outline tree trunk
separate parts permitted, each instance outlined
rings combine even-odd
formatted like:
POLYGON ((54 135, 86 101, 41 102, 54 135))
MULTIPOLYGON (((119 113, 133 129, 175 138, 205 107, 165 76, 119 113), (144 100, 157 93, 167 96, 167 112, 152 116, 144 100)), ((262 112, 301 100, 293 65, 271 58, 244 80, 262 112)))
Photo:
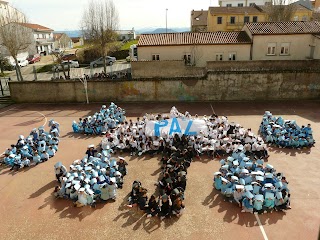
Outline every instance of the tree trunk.
POLYGON ((106 66, 106 58, 105 53, 103 57, 103 61, 104 73, 106 74, 107 73, 106 66))

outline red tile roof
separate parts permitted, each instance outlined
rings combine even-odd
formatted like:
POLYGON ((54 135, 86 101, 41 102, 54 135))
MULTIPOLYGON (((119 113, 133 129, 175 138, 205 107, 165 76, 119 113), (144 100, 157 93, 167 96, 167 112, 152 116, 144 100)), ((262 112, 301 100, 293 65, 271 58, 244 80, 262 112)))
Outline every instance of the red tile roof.
POLYGON ((54 30, 38 24, 26 23, 19 23, 24 26, 32 29, 38 31, 54 31, 54 30))
POLYGON ((54 33, 53 36, 55 40, 59 40, 63 35, 65 33, 54 33))
POLYGON ((315 33, 319 33, 320 31, 320 22, 316 21, 305 22, 303 21, 291 21, 289 22, 268 22, 250 23, 246 23, 245 27, 243 28, 247 27, 250 32, 254 35, 263 35, 284 34, 298 34, 315 33))
POLYGON ((246 44, 251 43, 251 40, 247 34, 243 31, 235 31, 231 32, 187 32, 183 33, 153 34, 142 34, 139 39, 138 46, 156 46, 177 45, 191 45, 195 44, 202 45, 230 44, 246 44))

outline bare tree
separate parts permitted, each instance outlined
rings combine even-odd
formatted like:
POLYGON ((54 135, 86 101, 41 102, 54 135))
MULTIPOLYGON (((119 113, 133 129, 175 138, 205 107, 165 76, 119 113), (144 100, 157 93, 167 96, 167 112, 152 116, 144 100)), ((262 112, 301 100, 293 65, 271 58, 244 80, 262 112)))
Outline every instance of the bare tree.
POLYGON ((288 21, 292 21, 292 17, 293 18, 297 8, 297 5, 290 0, 273 0, 270 4, 265 7, 265 12, 266 10, 267 17, 266 21, 275 22, 288 21))
POLYGON ((0 17, 0 45, 4 47, 4 48, 8 53, 14 59, 15 63, 16 72, 18 81, 23 81, 23 79, 17 57, 19 53, 24 52, 29 50, 29 48, 34 41, 32 33, 32 30, 22 25, 26 23, 26 19, 21 17, 21 13, 17 10, 8 9, 7 12, 0 17))
POLYGON ((66 50, 59 52, 52 52, 52 54, 54 57, 53 59, 56 64, 53 68, 54 73, 55 72, 59 72, 59 66, 62 69, 65 79, 69 79, 70 77, 70 65, 66 65, 68 66, 66 70, 65 67, 62 63, 64 62, 63 58, 65 51, 66 50))
POLYGON ((81 26, 85 40, 89 42, 98 47, 99 54, 103 57, 104 61, 104 70, 106 73, 106 57, 108 53, 110 44, 117 39, 117 35, 115 31, 118 27, 119 20, 118 17, 118 13, 114 4, 112 0, 90 0, 88 7, 84 11, 82 19, 81 26))

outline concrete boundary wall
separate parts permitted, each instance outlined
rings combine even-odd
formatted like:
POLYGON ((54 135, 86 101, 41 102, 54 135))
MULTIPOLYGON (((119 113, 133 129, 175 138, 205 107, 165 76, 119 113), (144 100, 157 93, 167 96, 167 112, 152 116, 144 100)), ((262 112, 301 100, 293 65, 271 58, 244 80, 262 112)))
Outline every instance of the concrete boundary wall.
MULTIPOLYGON (((320 73, 316 71, 314 72, 275 72, 271 73, 245 72, 240 73, 236 72, 215 73, 209 72, 205 79, 191 79, 186 78, 180 79, 152 79, 125 81, 127 80, 94 81, 89 81, 88 86, 89 100, 92 102, 108 102, 112 101, 121 102, 140 102, 157 101, 161 102, 190 101, 229 101, 252 100, 320 99, 320 73)), ((82 83, 75 81, 36 81, 32 82, 9 82, 12 100, 18 103, 53 103, 76 102, 85 102, 85 92, 82 83)))
POLYGON ((132 75, 134 79, 151 78, 165 78, 194 77, 198 77, 200 78, 206 75, 206 68, 203 68, 191 66, 186 66, 184 61, 175 61, 135 61, 131 62, 132 75))

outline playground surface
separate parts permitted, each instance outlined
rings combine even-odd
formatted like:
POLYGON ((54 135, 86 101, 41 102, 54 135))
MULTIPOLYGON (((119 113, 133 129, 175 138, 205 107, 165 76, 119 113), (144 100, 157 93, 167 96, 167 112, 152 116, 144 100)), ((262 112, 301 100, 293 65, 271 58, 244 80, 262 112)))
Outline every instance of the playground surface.
POLYGON ((41 104, 22 104, 12 105, 0 110, 0 140, 1 152, 17 141, 19 134, 28 135, 31 129, 46 124, 51 118, 60 123, 61 133, 59 150, 54 158, 37 166, 12 172, 7 168, 0 168, 0 239, 140 239, 229 239, 264 240, 301 239, 318 240, 320 221, 320 173, 320 101, 305 101, 303 102, 256 102, 200 103, 116 103, 126 110, 127 118, 135 118, 148 113, 167 113, 174 104, 180 112, 188 111, 193 115, 211 115, 213 109, 219 116, 224 115, 229 119, 257 132, 264 111, 269 110, 275 115, 280 115, 287 119, 295 119, 299 125, 311 123, 317 145, 310 150, 299 150, 269 148, 270 157, 269 162, 280 172, 284 172, 289 182, 292 209, 285 212, 276 212, 260 215, 244 213, 235 205, 224 201, 219 192, 213 189, 213 174, 220 167, 218 159, 202 158, 193 162, 188 170, 188 177, 185 198, 186 209, 180 219, 174 218, 161 221, 157 218, 147 218, 138 210, 125 208, 133 180, 140 180, 149 191, 148 196, 154 193, 160 172, 159 157, 139 156, 132 157, 125 155, 128 164, 128 175, 125 176, 123 189, 119 189, 116 201, 97 205, 96 209, 88 207, 74 208, 71 200, 55 199, 53 195, 54 188, 57 184, 53 165, 60 160, 67 168, 74 160, 82 158, 89 144, 100 144, 101 136, 86 136, 73 133, 71 125, 73 120, 93 114, 100 109, 101 104, 63 104, 59 105, 41 104))

